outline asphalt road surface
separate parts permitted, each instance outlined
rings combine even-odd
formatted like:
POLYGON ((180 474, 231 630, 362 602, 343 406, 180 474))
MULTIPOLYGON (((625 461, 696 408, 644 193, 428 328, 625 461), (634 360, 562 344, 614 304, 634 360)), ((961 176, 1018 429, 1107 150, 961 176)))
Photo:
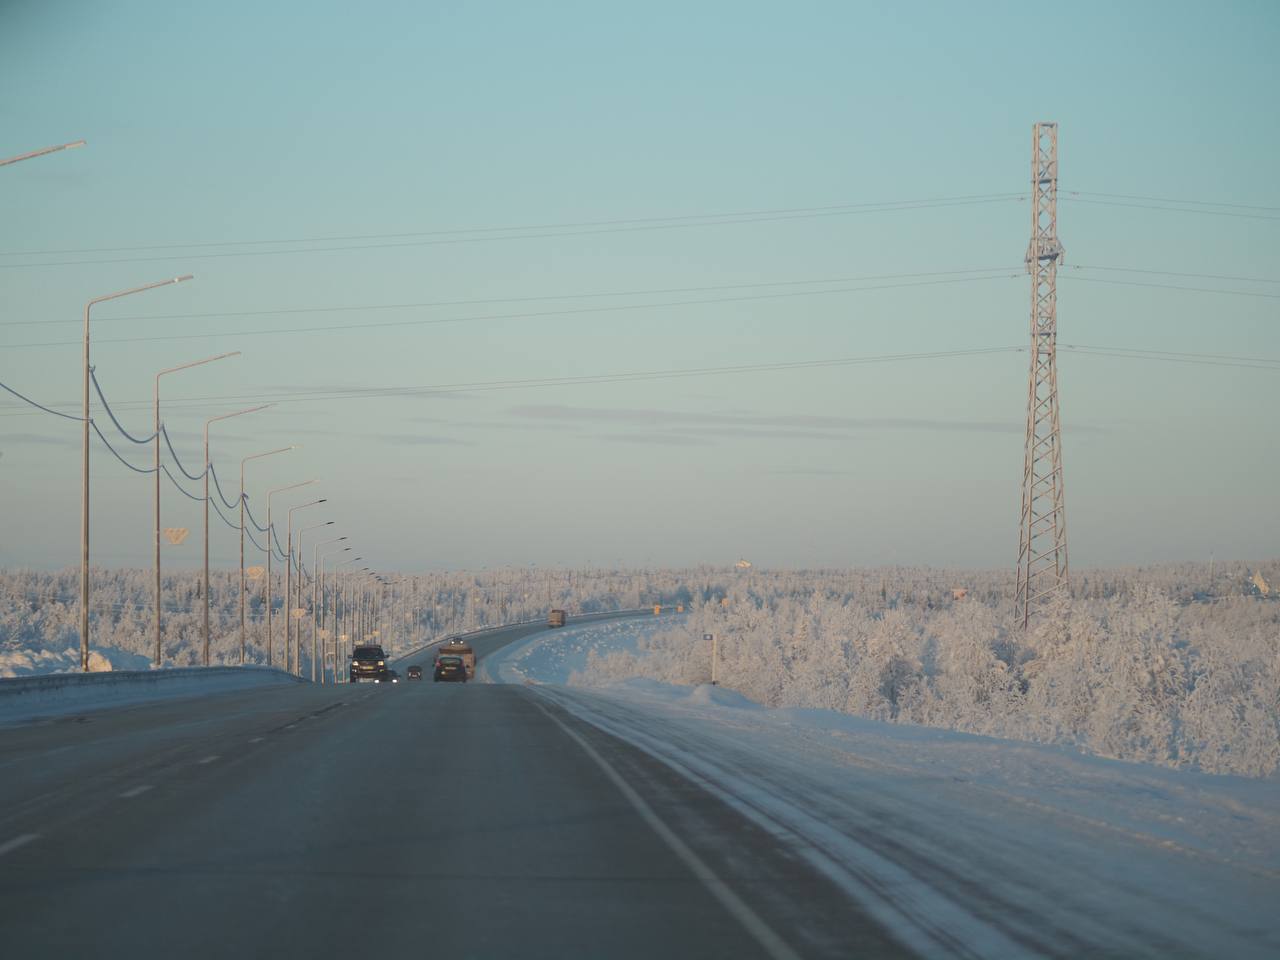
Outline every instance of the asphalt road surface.
MULTIPOLYGON (((272 957, 751 958, 903 956, 901 949, 838 892, 796 860, 783 845, 645 755, 559 711, 529 690, 514 686, 431 683, 429 652, 404 661, 423 663, 426 680, 389 685, 285 686, 158 703, 0 728, 0 953, 5 957, 272 957)), ((472 643, 481 656, 545 626, 504 629, 472 643)))

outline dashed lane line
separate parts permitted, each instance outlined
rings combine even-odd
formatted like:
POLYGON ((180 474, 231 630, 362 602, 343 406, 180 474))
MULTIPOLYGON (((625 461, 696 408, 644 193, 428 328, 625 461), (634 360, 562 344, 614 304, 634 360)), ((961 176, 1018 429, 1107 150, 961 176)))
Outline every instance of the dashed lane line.
POLYGON ((210 755, 205 757, 197 762, 201 765, 205 765, 217 761, 221 757, 218 755, 210 755))
POLYGON ((252 738, 248 742, 251 744, 262 742, 265 738, 261 736, 252 738))
POLYGON ((41 835, 32 833, 20 835, 0 844, 0 856, 3 856, 38 839, 41 835))
POLYGON ((123 799, 132 799, 154 788, 149 784, 141 784, 120 793, 118 796, 123 799))

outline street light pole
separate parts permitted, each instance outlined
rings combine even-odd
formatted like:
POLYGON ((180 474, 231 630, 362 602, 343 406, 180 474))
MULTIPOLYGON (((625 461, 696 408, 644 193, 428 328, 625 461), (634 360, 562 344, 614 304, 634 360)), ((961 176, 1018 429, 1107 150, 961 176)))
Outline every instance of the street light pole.
MULTIPOLYGON (((87 302, 84 311, 83 338, 82 462, 82 481, 81 594, 81 670, 87 673, 89 669, 89 543, 90 537, 89 438, 91 423, 89 416, 90 359, 90 316, 92 307, 97 304, 192 279, 192 275, 184 275, 96 298, 87 302)), ((8 162, 15 162, 26 156, 8 162)))
MULTIPOLYGON (((319 619, 322 611, 318 604, 318 590, 320 586, 319 553, 321 548, 330 544, 347 540, 346 535, 317 543, 313 550, 312 584, 313 588, 312 645, 312 658, 311 662, 312 682, 316 682, 319 619)), ((323 671, 321 671, 321 679, 323 682, 323 671)))
POLYGON ((0 160, 0 166, 3 166, 65 150, 78 148, 86 145, 86 141, 82 139, 76 141, 44 148, 20 155, 0 160))
POLYGON ((240 598, 239 602, 240 612, 240 643, 241 649, 240 664, 244 665, 246 658, 246 604, 245 559, 244 554, 246 495, 245 490, 245 467, 248 461, 290 451, 297 448, 296 444, 287 447, 252 455, 242 458, 240 470, 239 517, 240 551, 240 598))
POLYGON ((203 642, 203 666, 210 666, 210 613, 209 536, 209 478, 211 470, 211 461, 209 451, 209 427, 214 422, 240 416, 267 408, 273 404, 264 404, 258 406, 207 419, 204 425, 203 437, 204 463, 203 479, 204 493, 203 527, 204 555, 203 573, 204 579, 203 642))
POLYGON ((240 355, 240 351, 234 351, 162 370, 156 374, 154 384, 154 494, 155 586, 155 648, 154 667, 162 667, 162 622, 161 551, 161 434, 162 426, 160 416, 160 378, 165 375, 231 357, 240 355))
MULTIPOLYGON (((321 498, 306 504, 299 505, 288 509, 287 514, 286 573, 285 608, 285 622, 286 628, 284 641, 286 672, 288 668, 293 617, 292 613, 293 603, 292 582, 293 560, 292 529, 292 516, 295 511, 327 502, 327 498, 321 498)), ((300 664, 295 657, 294 664, 294 672, 300 674, 300 664)))
MULTIPOLYGON (((339 683, 338 661, 339 662, 338 650, 340 639, 341 623, 347 622, 349 630, 349 614, 345 589, 349 577, 345 578, 339 577, 334 592, 333 643, 333 676, 335 686, 339 683), (341 616, 339 612, 339 601, 341 601, 341 616)), ((336 563, 335 568, 364 559, 360 557, 355 557, 336 563)))
MULTIPOLYGON (((326 602, 325 597, 323 578, 323 555, 319 559, 316 574, 320 595, 321 614, 324 615, 326 602)), ((320 681, 323 686, 326 682, 324 665, 325 652, 321 650, 319 660, 320 681)), ((334 628, 333 621, 336 621, 336 601, 332 618, 324 617, 322 621, 325 625, 325 629, 332 633, 334 628)), ((349 552, 354 548, 344 547, 340 552, 349 552)), ((335 685, 336 683, 336 664, 335 666, 335 685)), ((330 594, 334 593, 331 587, 330 594)))
MULTIPOLYGON (((268 666, 273 666, 274 639, 272 629, 272 602, 271 563, 273 552, 273 528, 271 499, 275 494, 317 483, 316 479, 309 480, 283 486, 267 491, 267 517, 266 546, 267 562, 265 592, 265 616, 267 659, 268 666)), ((287 650, 286 652, 286 670, 287 668, 287 650)))
MULTIPOLYGON (((298 582, 296 592, 296 600, 298 608, 302 606, 302 594, 305 571, 302 560, 304 555, 303 536, 308 532, 327 526, 333 525, 336 521, 328 521, 309 526, 300 531, 296 561, 298 574, 298 582)), ((300 656, 301 652, 301 624, 299 623, 294 632, 294 662, 297 676, 301 676, 300 656)), ((314 578, 314 569, 311 576, 314 578)), ((316 614, 313 609, 312 616, 316 614)))

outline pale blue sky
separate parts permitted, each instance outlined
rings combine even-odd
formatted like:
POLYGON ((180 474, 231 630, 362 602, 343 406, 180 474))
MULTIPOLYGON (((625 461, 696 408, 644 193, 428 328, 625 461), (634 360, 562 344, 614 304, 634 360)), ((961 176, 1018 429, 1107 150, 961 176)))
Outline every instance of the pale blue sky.
MULTIPOLYGON (((729 562, 744 555, 765 566, 909 564, 1012 566, 1016 558, 1027 357, 1024 353, 609 383, 483 389, 348 400, 298 399, 297 393, 507 381, 1013 346, 1027 340, 1029 281, 1020 270, 1031 215, 1021 200, 612 232, 553 226, 528 235, 449 232, 1025 192, 1033 122, 1061 123, 1061 343, 1280 359, 1280 188, 1276 184, 1279 9, 1275 4, 1082 4, 1038 10, 1025 4, 697 3, 86 3, 0 2, 0 157, 83 136, 89 147, 0 169, 0 380, 47 403, 78 400, 79 318, 87 298, 175 274, 196 273, 195 282, 98 308, 93 356, 104 388, 134 432, 149 431, 151 379, 158 369, 230 349, 245 355, 167 380, 173 405, 164 418, 193 466, 203 419, 281 393, 275 409, 212 428, 219 474, 234 481, 240 456, 295 442, 304 449, 250 466, 252 504, 267 487, 316 476, 334 526, 381 569, 516 564, 729 562), (747 284, 968 270, 997 267, 992 279, 847 293, 855 283, 759 288, 747 284), (1193 213, 1083 202, 1071 190, 1249 205, 1193 213), (801 289, 844 289, 832 294, 570 313, 584 308, 752 296, 801 289), (593 299, 520 299, 715 286, 725 290, 593 299), (1272 283, 1101 271, 1098 266, 1261 279, 1272 283), (383 309, 385 305, 504 299, 514 302, 383 309), (268 330, 401 323, 324 333, 268 330), (352 235, 382 239, 268 244, 352 235), (340 306, 352 311, 238 314, 340 306), (1223 292, 1099 283, 1122 280, 1223 292), (373 247, 300 253, 300 247, 373 247)), ((1276 554, 1279 371, 1064 354, 1060 357, 1068 524, 1074 566, 1276 554)), ((0 407, 0 564, 57 567, 78 560, 79 454, 74 423, 0 407)), ((150 485, 94 446, 94 559, 106 564, 146 564, 150 547, 150 485)), ((198 508, 168 489, 164 524, 197 530, 166 562, 197 564, 198 508)), ((233 564, 237 538, 215 521, 214 561, 233 564)))

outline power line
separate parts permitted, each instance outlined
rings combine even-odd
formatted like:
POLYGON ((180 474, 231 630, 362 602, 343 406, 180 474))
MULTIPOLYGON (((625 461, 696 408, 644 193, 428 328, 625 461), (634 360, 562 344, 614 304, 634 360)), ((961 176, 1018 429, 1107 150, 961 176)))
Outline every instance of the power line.
MULTIPOLYGON (((993 347, 919 353, 896 354, 663 370, 636 371, 561 377, 474 381, 389 387, 355 388, 338 391, 287 391, 264 394, 219 395, 176 399, 166 402, 168 408, 201 406, 213 403, 272 401, 279 402, 311 402, 329 400, 373 399, 420 394, 496 391, 514 389, 603 384, 780 371, 936 359, 945 359, 1027 352, 1026 346, 998 346, 993 347)), ((1254 369, 1280 369, 1280 359, 1200 353, 1181 353, 1079 344, 1060 344, 1059 349, 1101 356, 1197 363, 1212 365, 1252 365, 1254 369)), ((118 402, 117 408, 147 407, 151 401, 118 402)), ((64 417, 68 415, 22 398, 43 411, 64 417)), ((11 410, 0 413, 1 417, 25 415, 26 411, 11 410)), ((56 405, 74 407, 72 401, 56 405)), ((20 396, 0 382, 0 386, 20 396)))
MULTIPOLYGON (((364 399, 430 393, 449 393, 463 391, 486 391, 533 387, 639 381, 762 372, 975 356, 1024 351, 1025 347, 1002 347, 957 350, 778 362, 727 366, 639 371, 546 378, 531 378, 393 387, 360 388, 338 391, 289 391, 263 395, 278 402, 298 402, 338 399, 364 399)), ((226 395, 166 400, 166 408, 245 400, 252 395, 226 395)), ((150 401, 125 401, 115 405, 120 408, 148 406, 150 401)), ((0 414, 9 417, 15 413, 0 414)))
POLYGON ((1157 270, 1141 268, 1074 264, 1067 269, 1075 270, 1104 271, 1110 272, 1131 273, 1201 279, 1208 279, 1247 283, 1280 284, 1280 278, 1240 277, 1242 276, 1197 273, 1182 271, 1157 270))
POLYGON ((1090 196, 1114 199, 1142 201, 1156 203, 1167 203, 1200 206, 1223 207, 1276 212, 1280 212, 1280 207, 1232 202, 1213 201, 1179 198, 1170 198, 1073 190, 1065 192, 1071 196, 1090 196))
POLYGON ((1223 295, 1271 299, 1280 299, 1280 294, 1267 293, 1252 291, 1242 291, 1217 288, 1205 288, 1171 284, 1164 284, 1140 281, 1110 279, 1089 277, 1067 276, 1061 279, 1078 282, 1113 285, 1119 285, 1223 295))
POLYGON ((1078 195, 1073 195, 1061 198, 1070 202, 1094 205, 1145 209, 1245 219, 1266 220, 1280 220, 1280 216, 1263 214, 1241 213, 1225 210, 1201 209, 1176 206, 1167 206, 1158 204, 1108 200, 1091 200, 1078 195))
MULTIPOLYGON (((491 314, 444 318, 423 318, 297 327, 107 338, 96 339, 94 345, 119 344, 231 337, 265 336, 301 333, 319 333, 523 319, 538 319, 552 317, 761 301, 899 289, 1017 278, 1018 273, 910 281, 870 286, 780 292, 765 294, 746 294, 738 296, 675 300, 635 304, 621 304, 528 312, 491 314)), ((13 344, 5 349, 26 349, 78 345, 81 340, 67 340, 13 344)))
MULTIPOLYGON (((612 223, 633 225, 601 226, 584 229, 552 229, 548 232, 501 233, 501 231, 535 230, 544 228, 488 228, 452 231, 447 233, 487 233, 491 235, 347 244, 332 246, 293 247, 288 249, 203 252, 169 255, 69 260, 0 264, 0 269, 9 269, 201 259, 212 259, 420 247, 518 240, 539 239, 747 224, 997 203, 1023 199, 1020 194, 995 194, 970 197, 944 198, 926 201, 902 201, 821 208, 794 208, 813 212, 766 212, 759 215, 728 214, 704 215, 702 219, 687 217, 668 218, 658 223, 638 221, 589 221, 585 223, 612 223)), ((189 245, 194 247, 296 242, 329 242, 319 238, 312 241, 241 241, 189 245)), ((153 245, 141 249, 178 249, 181 245, 153 245)), ((366 235, 370 240, 398 235, 366 235)), ((22 256, 35 254, 11 253, 3 256, 22 256)), ((425 232, 403 236, 429 236, 425 232)))
MULTIPOLYGON (((893 280, 1009 272, 1023 269, 1020 264, 994 267, 791 280, 761 281, 747 283, 658 288, 513 297, 468 299, 379 304, 367 304, 174 314, 163 314, 96 317, 96 322, 111 321, 140 321, 219 318, 364 311, 374 311, 510 303, 613 298, 775 287, 893 280)), ((18 320, 0 321, 0 326, 36 326, 60 324, 81 324, 81 319, 62 320, 18 320)))
POLYGON ((1202 365, 1280 371, 1280 359, 1261 358, 1194 353, 1184 353, 1126 348, 1104 347, 1095 347, 1087 345, 1060 345, 1059 349, 1078 354, 1118 358, 1160 361, 1202 365))

